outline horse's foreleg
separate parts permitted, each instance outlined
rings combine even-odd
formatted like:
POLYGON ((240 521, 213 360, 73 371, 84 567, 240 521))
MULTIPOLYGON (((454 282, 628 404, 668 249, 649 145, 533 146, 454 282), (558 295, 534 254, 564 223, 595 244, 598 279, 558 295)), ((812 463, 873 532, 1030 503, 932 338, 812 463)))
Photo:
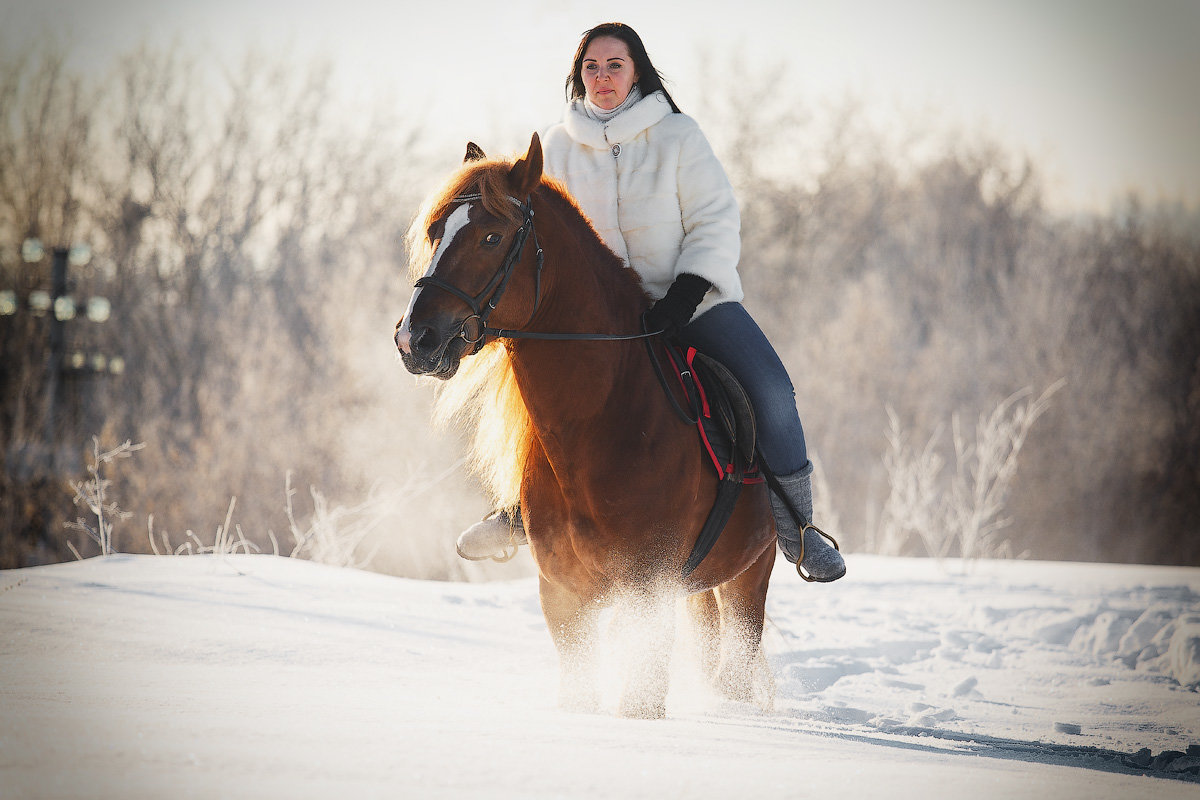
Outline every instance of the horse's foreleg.
POLYGON ((697 652, 702 673, 708 680, 714 680, 719 663, 720 653, 720 635, 721 623, 719 606, 713 589, 688 596, 687 601, 688 616, 696 640, 697 652))
POLYGON ((619 713, 625 717, 648 719, 663 718, 666 712, 666 698, 669 686, 670 657, 674 641, 674 596, 638 592, 620 605, 613 621, 613 630, 622 658, 624 682, 620 700, 619 713))
POLYGON ((749 569, 716 589, 721 619, 721 652, 720 663, 714 682, 717 688, 729 698, 744 702, 753 702, 756 698, 756 683, 764 683, 762 694, 768 698, 761 704, 769 706, 773 697, 773 681, 761 650, 761 645, 765 615, 765 602, 769 580, 775 557, 775 546, 770 546, 749 569))
POLYGON ((559 655, 560 674, 559 705, 566 710, 592 713, 599 709, 599 695, 596 660, 596 615, 593 604, 562 587, 552 583, 543 577, 540 581, 540 600, 545 619, 559 655))

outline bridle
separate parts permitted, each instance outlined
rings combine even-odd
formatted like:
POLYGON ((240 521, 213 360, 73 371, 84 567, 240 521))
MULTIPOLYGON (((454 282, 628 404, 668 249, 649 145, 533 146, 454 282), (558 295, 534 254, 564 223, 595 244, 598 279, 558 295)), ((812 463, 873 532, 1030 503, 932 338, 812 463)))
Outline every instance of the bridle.
MULTIPOLYGON (((537 243, 537 237, 533 222, 534 213, 530 201, 522 202, 512 197, 508 197, 521 211, 523 219, 515 234, 513 241, 500 266, 482 290, 474 296, 449 283, 431 275, 420 278, 414 284, 415 289, 430 286, 449 293, 466 303, 473 313, 464 319, 457 335, 474 348, 471 352, 476 352, 481 348, 483 339, 488 335, 498 335, 501 331, 487 327, 487 320, 498 305, 521 257, 527 239, 532 233, 536 250, 535 297, 534 310, 535 314, 540 303, 541 277, 543 266, 543 251, 537 243), (467 329, 473 319, 478 323, 478 333, 473 339, 468 335, 467 329)), ((455 196, 452 202, 469 202, 482 199, 482 195, 477 193, 455 196)))
MULTIPOLYGON (((536 249, 535 294, 533 311, 530 316, 531 322, 540 305, 541 283, 544 257, 534 226, 534 211, 529 197, 524 201, 506 195, 507 200, 517 205, 522 215, 523 219, 501 264, 480 293, 472 295, 449 283, 431 275, 420 278, 414 284, 415 288, 432 287, 448 293, 463 301, 473 313, 464 319, 456 335, 473 348, 469 354, 473 354, 482 348, 485 337, 572 341, 621 341, 643 339, 661 334, 661 330, 637 334, 561 333, 492 328, 487 326, 488 319, 499 303, 520 260, 527 240, 531 235, 536 249), (477 325, 477 334, 472 337, 467 331, 473 319, 477 325)), ((451 202, 467 202, 482 200, 482 193, 456 195, 451 202)))
MULTIPOLYGON (((478 353, 486 337, 564 341, 618 341, 643 340, 658 382, 666 393, 675 413, 688 424, 695 424, 699 417, 698 394, 693 389, 686 388, 693 380, 690 370, 684 370, 679 376, 685 383, 685 392, 688 396, 688 410, 679 404, 668 385, 662 365, 650 339, 665 334, 665 330, 645 331, 645 314, 642 318, 643 333, 636 334, 538 332, 515 329, 490 328, 486 322, 499 303, 520 260, 527 239, 532 235, 536 254, 535 291, 534 307, 526 326, 535 316, 540 304, 542 271, 544 259, 534 226, 534 213, 530 197, 523 202, 506 194, 506 199, 518 206, 523 219, 501 264, 481 291, 474 296, 431 274, 415 281, 414 288, 432 287, 446 292, 463 301, 473 313, 463 320, 456 335, 471 347, 469 355, 478 353), (478 322, 478 334, 472 338, 466 331, 472 319, 478 322)), ((482 193, 455 195, 451 202, 469 202, 482 199, 482 193)), ((440 348, 444 352, 453 336, 440 348)))

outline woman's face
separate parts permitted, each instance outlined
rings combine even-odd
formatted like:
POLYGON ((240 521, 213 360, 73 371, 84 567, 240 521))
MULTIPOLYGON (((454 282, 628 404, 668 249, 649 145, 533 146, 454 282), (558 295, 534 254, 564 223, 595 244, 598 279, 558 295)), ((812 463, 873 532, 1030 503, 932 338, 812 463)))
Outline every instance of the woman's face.
POLYGON ((581 76, 588 100, 601 109, 610 110, 624 102, 634 84, 639 78, 627 45, 621 40, 610 37, 598 37, 590 42, 584 53, 581 69, 581 76))

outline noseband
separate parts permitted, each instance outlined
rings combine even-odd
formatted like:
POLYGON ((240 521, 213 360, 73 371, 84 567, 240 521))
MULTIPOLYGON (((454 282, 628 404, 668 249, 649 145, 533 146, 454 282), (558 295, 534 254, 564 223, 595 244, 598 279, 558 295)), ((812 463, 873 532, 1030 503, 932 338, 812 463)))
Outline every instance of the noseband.
MULTIPOLYGON (((534 211, 528 199, 523 202, 509 195, 508 200, 518 206, 523 217, 504 260, 483 289, 473 296, 453 285, 431 275, 419 279, 414 283, 415 288, 430 286, 446 292, 465 302, 473 313, 464 319, 457 335, 472 346, 471 354, 479 350, 485 337, 489 335, 499 336, 510 332, 487 327, 487 320, 498 305, 521 257, 526 241, 532 233, 536 254, 535 293, 533 316, 540 305, 541 281, 543 265, 543 251, 538 244, 533 222, 534 211), (478 334, 473 338, 468 335, 467 328, 473 319, 478 323, 478 334)), ((453 202, 469 202, 482 199, 482 194, 476 193, 455 196, 453 202)))
MULTIPOLYGON (((486 321, 498 304, 519 261, 527 238, 532 233, 536 254, 535 293, 534 308, 529 320, 535 316, 540 303, 543 251, 538 243, 533 221, 534 214, 530 198, 523 202, 511 196, 506 197, 522 211, 523 220, 502 263, 482 291, 474 296, 432 275, 419 278, 414 285, 416 289, 428 286, 442 290, 460 299, 470 307, 472 314, 462 321, 457 335, 472 347, 469 356, 482 349, 484 337, 569 341, 612 341, 645 340, 664 334, 665 330, 645 331, 645 313, 642 317, 643 332, 638 334, 571 333, 543 332, 491 328, 486 326, 486 321), (475 339, 467 335, 467 326, 472 319, 478 320, 479 332, 475 339)), ((646 350, 657 377, 677 415, 689 424, 695 424, 699 417, 681 407, 668 386, 660 361, 650 341, 645 341, 646 350)), ((480 193, 457 195, 452 201, 467 202, 483 199, 480 193)), ((690 373, 685 372, 685 380, 691 381, 690 373)))
MULTIPOLYGON (((524 217, 504 260, 482 291, 474 296, 436 277, 428 276, 418 279, 414 285, 416 289, 428 286, 447 292, 466 303, 473 313, 462 321, 457 336, 472 346, 471 355, 481 349, 485 337, 570 341, 620 341, 644 339, 662 334, 663 330, 647 331, 637 334, 627 334, 534 332, 516 329, 502 329, 486 327, 487 319, 497 306, 520 259, 527 239, 532 233, 536 254, 535 291, 534 307, 530 320, 536 313, 540 304, 543 252, 538 242, 533 220, 534 212, 529 199, 523 202, 508 195, 508 200, 518 206, 524 217), (473 338, 467 334, 467 326, 473 319, 479 324, 478 335, 473 338)), ((483 199, 480 193, 457 195, 453 201, 466 202, 483 199)))

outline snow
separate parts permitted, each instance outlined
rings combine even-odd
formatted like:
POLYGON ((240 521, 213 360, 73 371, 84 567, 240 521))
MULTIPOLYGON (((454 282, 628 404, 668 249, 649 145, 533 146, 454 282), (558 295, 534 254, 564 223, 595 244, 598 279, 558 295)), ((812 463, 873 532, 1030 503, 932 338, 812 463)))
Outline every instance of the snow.
POLYGON ((118 556, 0 573, 0 798, 606 797, 623 798, 788 797, 1157 798, 1200 797, 1200 569, 1013 561, 952 562, 850 555, 848 578, 830 585, 805 585, 781 561, 772 582, 766 643, 776 692, 771 709, 721 700, 707 691, 681 636, 665 721, 626 720, 614 716, 616 677, 606 673, 604 714, 571 714, 556 708, 557 660, 538 607, 536 578, 472 584, 418 581, 270 556, 118 556))

